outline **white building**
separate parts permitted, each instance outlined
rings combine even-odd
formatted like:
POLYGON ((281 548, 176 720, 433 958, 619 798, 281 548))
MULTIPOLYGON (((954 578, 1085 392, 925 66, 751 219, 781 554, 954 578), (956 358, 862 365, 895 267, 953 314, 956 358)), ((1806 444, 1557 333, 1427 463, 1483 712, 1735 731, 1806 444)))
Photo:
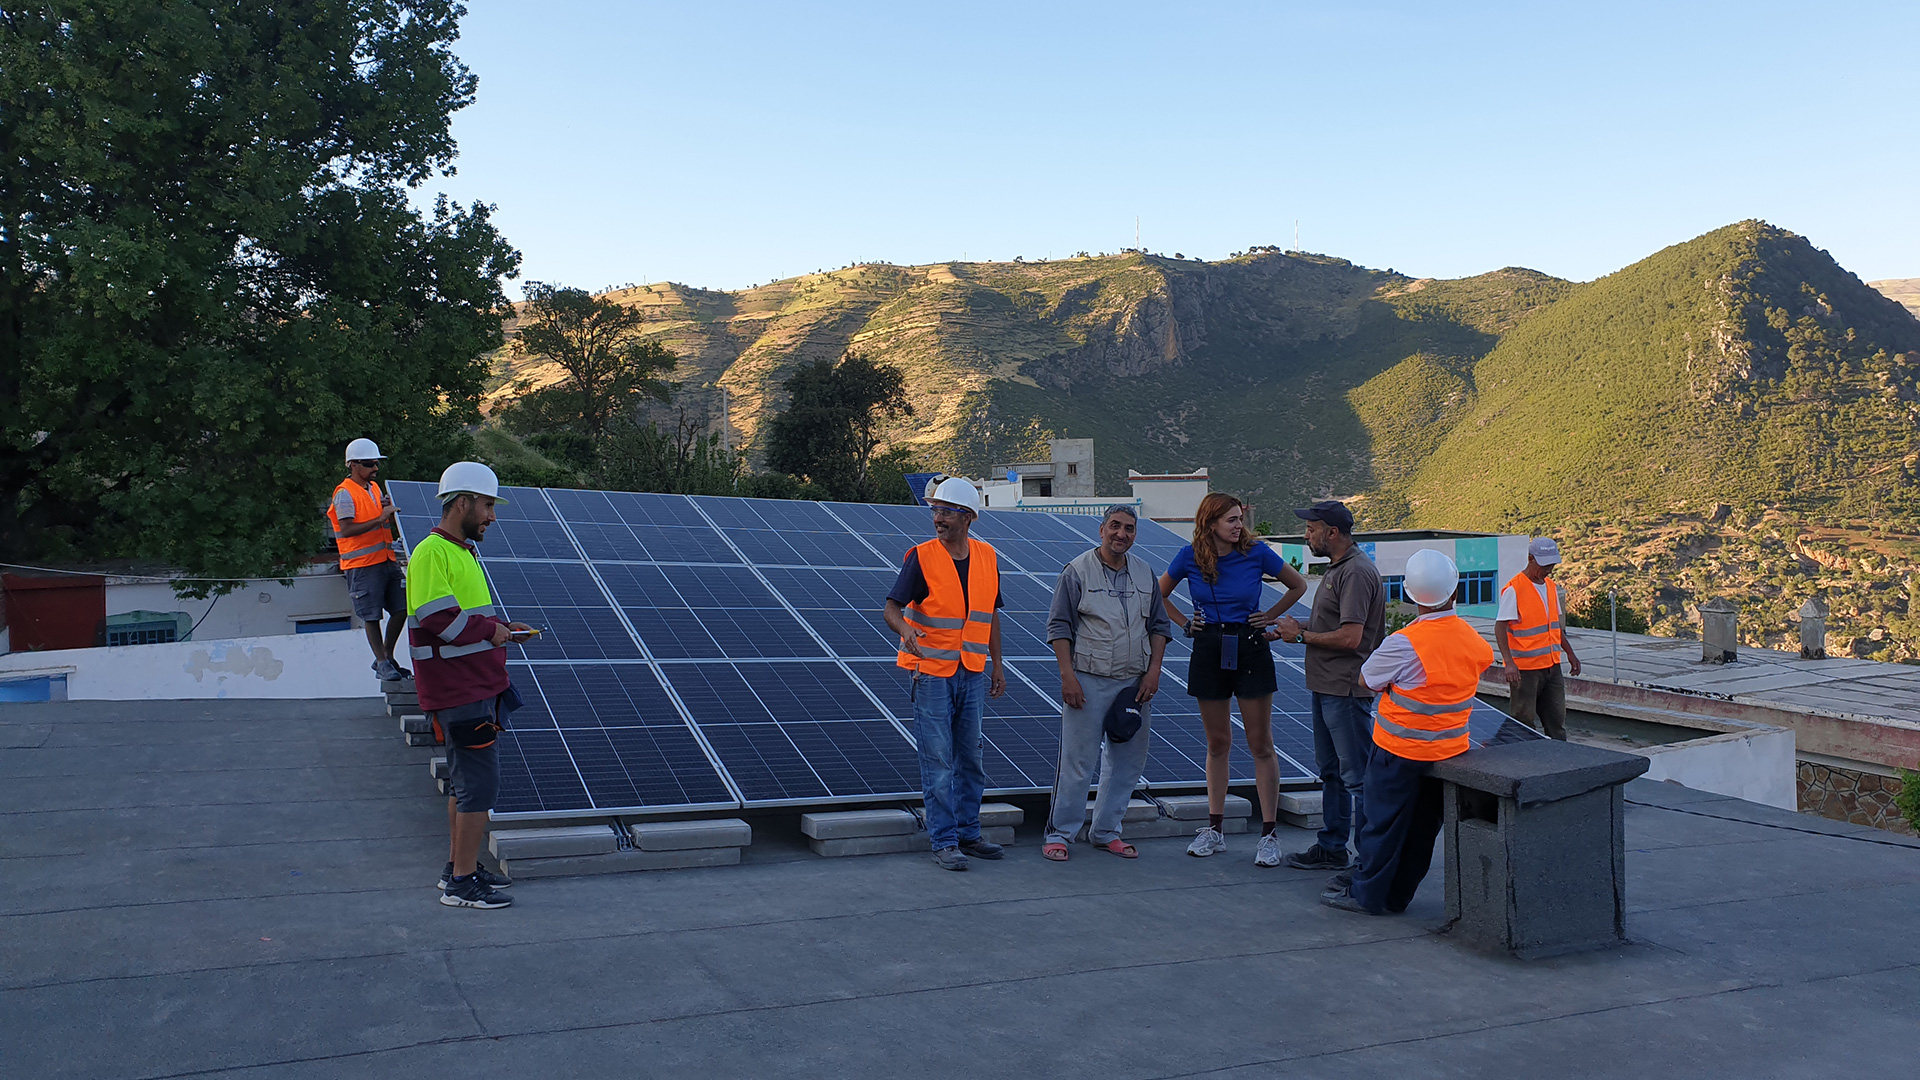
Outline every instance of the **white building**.
POLYGON ((1141 502, 1144 516, 1165 524, 1191 524, 1200 503, 1209 492, 1208 468, 1203 468, 1187 473, 1143 473, 1129 469, 1129 482, 1135 495, 1141 502))
MULTIPOLYGON (((1391 603, 1405 599, 1401 588, 1408 558, 1417 550, 1434 549, 1451 557, 1459 569, 1462 581, 1456 593, 1456 605, 1461 614, 1491 618, 1496 613, 1499 593, 1507 581, 1526 567, 1529 536, 1430 530, 1356 532, 1353 537, 1365 555, 1374 561, 1382 576, 1391 603)), ((1263 537, 1286 561, 1303 569, 1328 561, 1307 551, 1303 535, 1263 537)))
POLYGON ((238 589, 218 597, 191 599, 177 596, 168 577, 74 574, 27 580, 8 575, 4 618, 0 618, 0 653, 187 641, 211 641, 354 629, 350 601, 337 563, 314 564, 284 583, 276 579, 248 580, 238 589))
POLYGON ((1093 439, 1058 439, 1050 441, 1050 461, 994 465, 994 478, 975 482, 982 495, 983 505, 990 509, 1015 509, 1041 512, 1097 515, 1116 503, 1130 504, 1145 518, 1173 525, 1191 524, 1200 502, 1209 492, 1208 469, 1179 473, 1143 473, 1129 468, 1128 479, 1133 491, 1132 499, 1097 496, 1094 484, 1093 439))
POLYGON ((1090 499, 1096 496, 1093 439, 1049 439, 1050 460, 1039 462, 1019 462, 993 465, 991 484, 997 486, 1017 486, 1022 497, 1090 499))

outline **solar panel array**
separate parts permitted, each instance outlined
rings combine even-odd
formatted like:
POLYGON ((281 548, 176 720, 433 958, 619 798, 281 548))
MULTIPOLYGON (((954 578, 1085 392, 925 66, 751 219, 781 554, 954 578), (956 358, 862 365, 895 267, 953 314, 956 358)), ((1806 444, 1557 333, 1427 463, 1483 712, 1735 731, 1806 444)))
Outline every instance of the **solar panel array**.
MULTIPOLYGON (((907 549, 931 536, 929 511, 921 507, 507 487, 478 552, 502 614, 545 630, 525 644, 510 645, 509 670, 526 703, 499 740, 502 780, 497 817, 557 817, 818 804, 919 796, 909 673, 895 664, 897 640, 878 614, 907 549)), ((990 793, 1048 792, 1053 785, 1060 716, 1057 667, 1044 630, 1058 570, 1098 539, 1095 517, 989 511, 971 532, 994 546, 1000 561, 1007 693, 987 704, 984 734, 990 793)), ((1189 642, 1178 636, 1169 644, 1161 693, 1153 702, 1146 785, 1195 788, 1204 784, 1205 738, 1195 701, 1184 692, 1189 642)), ((1314 777, 1309 694, 1304 690, 1300 645, 1275 645, 1280 681, 1271 722, 1284 780, 1314 777)), ((389 485, 409 549, 438 523, 432 484, 396 481, 389 485)), ((1142 519, 1135 550, 1160 572, 1185 542, 1166 527, 1142 519)), ((1494 737, 1505 716, 1481 706, 1473 716, 1476 739, 1494 737)), ((1252 781, 1252 762, 1237 737, 1230 768, 1235 783, 1252 781)), ((1174 602, 1189 611, 1183 585, 1174 602)), ((1269 586, 1263 603, 1282 598, 1269 586)))

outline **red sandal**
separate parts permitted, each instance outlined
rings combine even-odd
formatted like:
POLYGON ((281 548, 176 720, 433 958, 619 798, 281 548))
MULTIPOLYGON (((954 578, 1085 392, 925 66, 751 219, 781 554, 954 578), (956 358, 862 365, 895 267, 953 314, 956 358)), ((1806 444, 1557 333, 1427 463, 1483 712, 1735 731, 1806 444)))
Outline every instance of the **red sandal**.
POLYGON ((1123 840, 1118 838, 1102 845, 1103 849, 1116 856, 1127 859, 1137 858, 1137 849, 1123 840))
POLYGON ((1067 861, 1070 856, 1069 850, 1065 844, 1055 843, 1044 844, 1041 850, 1042 856, 1051 861, 1067 861))

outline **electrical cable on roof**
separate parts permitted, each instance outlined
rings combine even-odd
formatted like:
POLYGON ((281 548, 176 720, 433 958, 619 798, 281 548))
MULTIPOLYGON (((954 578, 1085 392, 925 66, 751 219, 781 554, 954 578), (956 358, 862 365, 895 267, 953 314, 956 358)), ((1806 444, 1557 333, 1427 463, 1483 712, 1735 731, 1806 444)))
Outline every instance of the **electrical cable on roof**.
POLYGON ((192 640, 194 633, 205 620, 209 616, 223 594, 220 594, 213 597, 206 612, 196 621, 182 640, 187 641, 192 640))

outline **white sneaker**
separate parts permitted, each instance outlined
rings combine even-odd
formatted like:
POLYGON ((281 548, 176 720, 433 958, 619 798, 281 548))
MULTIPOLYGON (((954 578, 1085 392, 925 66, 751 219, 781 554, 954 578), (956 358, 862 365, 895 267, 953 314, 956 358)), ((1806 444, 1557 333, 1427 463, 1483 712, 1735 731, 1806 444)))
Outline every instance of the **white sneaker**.
POLYGON ((1256 856, 1254 862, 1257 867, 1276 867, 1282 862, 1277 833, 1271 833, 1261 837, 1258 842, 1256 856))
POLYGON ((1199 830, 1196 836, 1187 849, 1187 855, 1198 857, 1206 857, 1225 850, 1226 844, 1223 835, 1210 825, 1199 830))

